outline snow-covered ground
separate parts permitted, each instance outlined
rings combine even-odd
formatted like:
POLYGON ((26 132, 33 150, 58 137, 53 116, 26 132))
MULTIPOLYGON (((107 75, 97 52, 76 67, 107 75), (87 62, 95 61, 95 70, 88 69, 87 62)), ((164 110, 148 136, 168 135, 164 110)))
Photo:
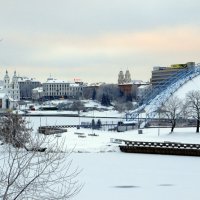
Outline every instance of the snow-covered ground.
MULTIPOLYGON (((77 200, 126 200, 132 199, 143 200, 192 200, 200 198, 199 190, 200 170, 200 157, 179 156, 157 155, 133 154, 121 153, 117 144, 112 142, 112 138, 119 139, 133 140, 140 141, 171 141, 189 143, 196 143, 200 144, 200 134, 195 132, 195 128, 175 128, 175 132, 170 135, 170 128, 156 128, 142 129, 143 134, 138 134, 138 130, 133 130, 121 133, 115 132, 94 130, 81 128, 82 129, 68 128, 67 132, 57 135, 46 136, 52 138, 54 138, 60 142, 64 141, 64 147, 74 150, 70 157, 73 159, 73 166, 78 167, 83 170, 79 176, 80 182, 85 184, 82 190, 74 199, 77 200), (96 136, 90 136, 95 133, 96 136), (83 137, 79 137, 80 133, 83 137)), ((62 125, 77 124, 83 121, 91 122, 92 118, 76 117, 26 117, 30 121, 29 126, 33 128, 35 134, 39 125, 62 125)), ((183 97, 189 91, 193 89, 199 89, 200 81, 200 75, 193 80, 189 81, 175 93, 176 96, 183 97)), ((84 113, 89 116, 107 117, 114 116, 112 117, 123 116, 111 110, 102 112, 98 112, 84 113)), ((111 119, 116 122, 120 119, 111 119)), ((100 120, 109 120, 103 118, 100 120)))
POLYGON ((200 75, 192 79, 185 84, 177 90, 174 94, 174 96, 176 96, 184 100, 186 95, 189 91, 196 90, 200 90, 200 75))
POLYGON ((84 183, 84 186, 82 190, 73 200, 126 200, 132 199, 141 200, 194 200, 200 198, 199 189, 200 169, 199 171, 200 161, 199 157, 190 157, 159 155, 131 154, 119 153, 84 153, 80 154, 73 154, 73 162, 83 169, 79 177, 80 182, 84 183))
POLYGON ((66 133, 63 133, 58 135, 48 136, 49 137, 56 137, 59 142, 65 141, 65 145, 69 150, 74 148, 74 152, 96 153, 109 152, 119 152, 118 144, 113 142, 113 139, 121 139, 135 141, 151 141, 153 142, 162 141, 160 142, 169 141, 187 143, 195 143, 200 144, 200 134, 195 132, 195 128, 176 128, 174 133, 170 133, 170 128, 163 128, 159 130, 158 128, 143 129, 143 134, 138 134, 138 130, 133 130, 125 132, 119 132, 103 131, 87 129, 83 128, 79 129, 73 128, 68 128, 66 133), (95 136, 92 135, 95 134, 95 136))
MULTIPOLYGON (((133 130, 121 133, 115 132, 94 130, 81 128, 82 129, 68 128, 66 133, 56 136, 46 136, 49 137, 55 137, 59 142, 66 141, 64 146, 70 149, 74 148, 74 153, 70 155, 73 160, 73 166, 83 169, 78 178, 80 182, 85 184, 82 190, 78 195, 74 197, 74 200, 122 200, 126 199, 149 200, 178 200, 198 199, 200 195, 198 191, 200 175, 200 161, 199 157, 178 156, 158 155, 132 154, 121 153, 118 146, 120 144, 112 143, 110 138, 143 141, 171 141, 191 143, 200 143, 200 134, 195 133, 195 128, 175 128, 175 132, 170 134, 170 128, 161 129, 155 128, 143 129, 143 134, 138 134, 138 130, 133 130), (84 135, 86 137, 79 137, 77 133, 84 135), (95 134, 98 136, 91 136, 88 134, 95 134)), ((39 122, 51 124, 62 124, 71 118, 71 121, 78 120, 78 118, 50 117, 52 118, 41 118, 33 117, 29 119, 36 128, 39 124, 39 122)))

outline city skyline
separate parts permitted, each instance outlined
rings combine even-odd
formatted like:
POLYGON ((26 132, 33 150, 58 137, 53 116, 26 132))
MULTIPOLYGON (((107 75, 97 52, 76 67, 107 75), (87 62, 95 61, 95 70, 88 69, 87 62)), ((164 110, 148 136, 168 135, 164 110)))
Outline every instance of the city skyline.
POLYGON ((14 2, 0 0, 1 5, 0 10, 0 24, 1 28, 0 37, 0 71, 3 75, 7 69, 11 75, 15 69, 20 76, 34 77, 39 80, 44 81, 51 75, 56 78, 71 81, 75 78, 79 78, 85 82, 98 82, 117 83, 118 74, 120 70, 129 70, 133 79, 140 79, 145 81, 149 81, 153 66, 169 66, 176 63, 184 63, 192 61, 199 63, 200 41, 199 37, 200 33, 200 14, 198 10, 200 2, 196 0, 178 0, 175 2, 171 0, 163 2, 156 0, 150 0, 147 2, 143 0, 111 0, 107 1, 103 0, 79 0, 75 1, 69 0, 62 0, 58 1, 52 0, 28 0, 30 1, 21 0, 14 2))

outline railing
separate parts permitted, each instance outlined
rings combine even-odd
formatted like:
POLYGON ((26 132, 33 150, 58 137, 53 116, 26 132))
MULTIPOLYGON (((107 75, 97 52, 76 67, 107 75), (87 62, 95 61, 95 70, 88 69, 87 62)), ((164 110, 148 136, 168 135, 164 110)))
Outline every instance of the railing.
POLYGON ((162 142, 150 142, 132 141, 122 140, 121 143, 125 143, 125 145, 121 145, 119 146, 121 151, 123 152, 130 153, 137 153, 156 154, 176 155, 195 156, 200 156, 200 144, 179 143, 175 142, 168 142, 170 141, 162 142))
MULTIPOLYGON (((127 121, 131 121, 139 117, 139 114, 144 110, 148 118, 154 118, 156 114, 155 112, 162 104, 163 103, 168 100, 171 95, 188 81, 192 79, 200 74, 200 67, 198 66, 191 68, 187 68, 178 72, 172 76, 167 80, 162 82, 157 86, 147 93, 143 99, 143 104, 135 110, 126 114, 126 119, 127 121)), ((145 125, 143 122, 141 129, 145 125)), ((148 119, 144 121, 148 122, 148 119)))

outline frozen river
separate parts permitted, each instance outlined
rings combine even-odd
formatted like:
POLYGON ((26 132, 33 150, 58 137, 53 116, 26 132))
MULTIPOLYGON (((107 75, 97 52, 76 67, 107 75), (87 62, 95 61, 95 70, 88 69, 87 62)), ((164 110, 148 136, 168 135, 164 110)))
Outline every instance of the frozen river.
POLYGON ((199 187, 200 173, 200 157, 192 157, 170 156, 136 154, 114 153, 99 153, 77 154, 72 154, 75 166, 76 164, 84 170, 79 176, 80 181, 85 184, 81 192, 73 199, 78 200, 127 200, 131 199, 142 200, 190 200, 199 199, 200 197, 199 187))
MULTIPOLYGON (((80 129, 87 137, 83 139, 74 134, 75 129, 69 129, 67 133, 62 135, 59 140, 66 138, 67 147, 76 145, 75 150, 78 150, 84 153, 74 153, 70 156, 73 160, 73 166, 84 170, 79 175, 78 180, 85 185, 82 190, 73 200, 128 200, 132 199, 141 200, 194 200, 200 198, 199 186, 200 174, 200 157, 175 156, 159 155, 131 154, 122 153, 115 149, 116 152, 105 152, 110 150, 113 144, 109 142, 111 137, 122 138, 141 141, 141 140, 148 141, 178 141, 196 143, 200 143, 200 136, 195 133, 195 128, 183 129, 176 129, 176 133, 170 134, 168 129, 162 129, 161 128, 159 138, 156 129, 147 129, 143 130, 143 134, 137 134, 137 130, 123 133, 111 132, 95 132, 99 134, 99 137, 91 137, 86 134, 92 130, 80 129)), ((30 125, 36 130, 40 124, 45 125, 77 124, 80 121, 91 121, 92 118, 80 118, 75 117, 71 118, 67 117, 30 117, 30 125)), ((111 119, 101 119, 106 121, 111 119)))

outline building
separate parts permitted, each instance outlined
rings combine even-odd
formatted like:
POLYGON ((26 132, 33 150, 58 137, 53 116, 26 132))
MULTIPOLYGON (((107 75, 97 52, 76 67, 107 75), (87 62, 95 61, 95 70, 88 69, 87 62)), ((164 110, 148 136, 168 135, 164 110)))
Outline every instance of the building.
POLYGON ((151 85, 149 84, 145 84, 147 85, 140 85, 137 89, 137 99, 138 101, 142 100, 146 93, 148 92, 151 87, 151 85))
POLYGON ((35 101, 42 99, 44 95, 43 91, 43 87, 38 87, 33 89, 32 90, 32 100, 36 100, 35 101))
POLYGON ((3 80, 2 85, 0 88, 0 109, 15 109, 18 105, 19 100, 20 102, 20 93, 18 80, 16 75, 16 71, 15 71, 11 81, 10 82, 10 78, 8 74, 8 72, 7 70, 3 80))
POLYGON ((128 84, 131 83, 131 75, 129 71, 130 70, 126 70, 125 75, 124 75, 123 71, 120 71, 118 75, 118 85, 128 84))
POLYGON ((61 80, 58 80, 50 77, 50 79, 49 77, 45 83, 43 83, 43 94, 45 99, 51 99, 68 98, 77 98, 82 97, 82 85, 76 83, 72 83, 61 80))
POLYGON ((124 75, 123 71, 120 71, 118 75, 118 87, 119 87, 121 92, 122 92, 126 95, 130 95, 132 92, 132 86, 133 84, 131 79, 131 75, 129 71, 130 70, 126 70, 125 75, 124 75))
POLYGON ((22 77, 18 76, 17 78, 18 78, 19 87, 20 91, 20 98, 23 99, 32 99, 32 90, 35 88, 40 87, 42 86, 41 82, 38 81, 33 78, 22 77))
POLYGON ((149 83, 145 82, 144 82, 141 80, 131 80, 131 75, 129 71, 130 70, 126 70, 125 74, 124 75, 123 71, 120 71, 118 75, 118 86, 121 92, 126 96, 130 96, 136 100, 139 98, 137 96, 138 92, 138 87, 140 87, 142 85, 149 85, 149 83))
POLYGON ((187 68, 195 67, 195 63, 193 62, 189 62, 185 64, 174 64, 169 67, 161 67, 157 66, 153 68, 152 74, 151 81, 152 86, 155 86, 168 79, 176 73, 182 70, 185 70, 187 68))

